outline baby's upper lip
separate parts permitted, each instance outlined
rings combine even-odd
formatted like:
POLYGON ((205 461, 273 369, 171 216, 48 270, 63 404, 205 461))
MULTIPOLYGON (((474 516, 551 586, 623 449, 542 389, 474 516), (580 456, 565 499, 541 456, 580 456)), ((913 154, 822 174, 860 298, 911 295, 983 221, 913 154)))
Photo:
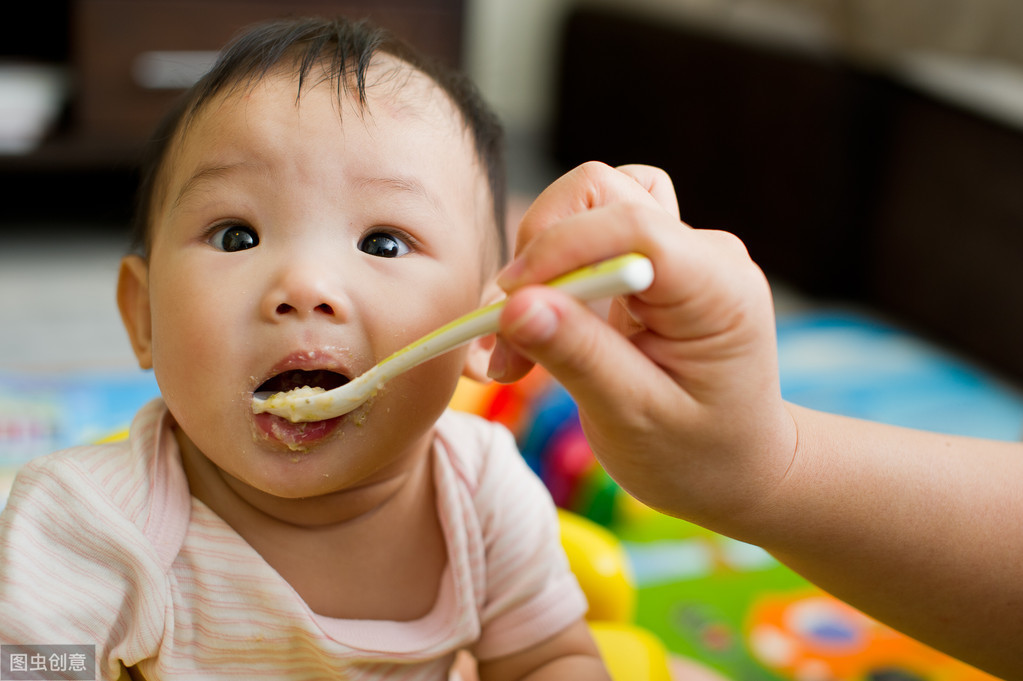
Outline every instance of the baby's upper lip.
POLYGON ((272 367, 254 391, 281 392, 305 386, 320 387, 327 389, 335 388, 348 382, 353 375, 352 369, 342 357, 340 351, 326 348, 292 352, 272 367))

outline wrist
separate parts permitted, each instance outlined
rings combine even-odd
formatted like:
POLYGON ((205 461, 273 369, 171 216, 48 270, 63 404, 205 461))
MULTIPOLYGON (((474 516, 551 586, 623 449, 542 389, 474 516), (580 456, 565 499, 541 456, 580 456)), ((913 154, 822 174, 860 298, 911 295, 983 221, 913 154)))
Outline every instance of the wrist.
POLYGON ((706 463, 699 467, 708 472, 703 481, 694 475, 692 496, 691 513, 682 517, 714 531, 750 543, 760 545, 786 522, 780 519, 788 510, 787 494, 790 480, 800 455, 800 414, 791 405, 779 400, 770 419, 760 413, 748 434, 737 436, 731 441, 730 452, 711 446, 702 454, 706 463), (721 465, 726 458, 731 463, 721 465))

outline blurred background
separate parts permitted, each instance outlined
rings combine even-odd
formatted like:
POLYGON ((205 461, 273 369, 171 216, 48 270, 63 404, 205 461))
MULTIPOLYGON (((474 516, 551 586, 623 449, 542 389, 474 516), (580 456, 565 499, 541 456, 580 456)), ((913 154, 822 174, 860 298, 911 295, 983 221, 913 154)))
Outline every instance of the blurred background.
MULTIPOLYGON (((0 25, 0 202, 2 322, 7 330, 26 308, 58 309, 27 302, 26 289, 41 293, 56 285, 49 269, 88 286, 79 266, 103 241, 118 240, 131 212, 138 149, 156 120, 179 90, 206 67, 220 46, 242 26, 270 16, 305 13, 341 13, 372 17, 436 56, 469 71, 508 126, 513 196, 526 201, 561 171, 583 160, 655 163, 668 169, 675 179, 685 220, 696 226, 735 231, 774 280, 802 294, 866 303, 1016 379, 1022 378, 1023 278, 1016 275, 1023 251, 1023 193, 1018 191, 1023 171, 1023 3, 1006 0, 601 0, 375 0, 273 2, 269 0, 41 0, 19 5, 23 18, 0 25), (53 268, 26 260, 24 240, 43 240, 53 268), (74 242, 74 256, 63 262, 61 245, 74 242), (19 285, 44 271, 40 284, 19 285)), ((0 364, 53 359, 45 340, 4 332, 0 364)), ((96 345, 110 361, 127 347, 104 336, 96 345)), ((81 302, 71 312, 89 318, 93 303, 81 302)))
MULTIPOLYGON (((473 76, 507 125, 513 217, 556 175, 585 160, 652 163, 670 171, 685 220, 694 226, 737 232, 773 282, 779 314, 779 354, 785 398, 812 407, 914 427, 1014 440, 1023 432, 1023 122, 1023 2, 1008 0, 348 0, 35 0, 0 22, 0 502, 18 465, 30 457, 101 436, 126 425, 141 402, 156 394, 152 376, 137 371, 113 302, 117 263, 124 250, 142 142, 173 98, 212 62, 217 50, 241 27, 269 17, 306 13, 367 16, 473 76)), ((543 380, 511 392, 479 397, 472 408, 508 423, 562 504, 612 528, 627 544, 639 585, 638 618, 675 652, 697 658, 733 679, 973 679, 982 677, 904 642, 823 598, 761 552, 678 523, 666 525, 637 508, 591 463, 569 400, 543 380)))

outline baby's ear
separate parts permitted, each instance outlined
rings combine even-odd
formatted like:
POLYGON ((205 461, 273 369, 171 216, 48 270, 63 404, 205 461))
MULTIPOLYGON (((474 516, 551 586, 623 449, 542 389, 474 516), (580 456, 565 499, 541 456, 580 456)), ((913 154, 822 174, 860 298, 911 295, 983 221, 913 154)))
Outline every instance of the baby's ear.
POLYGON ((148 282, 148 265, 144 259, 136 255, 130 255, 123 258, 120 266, 117 289, 117 301, 121 316, 139 365, 143 369, 152 369, 152 348, 151 315, 148 282))
MULTIPOLYGON (((469 344, 462 375, 473 380, 485 383, 490 381, 488 372, 491 355, 496 345, 497 338, 495 333, 475 339, 469 344)), ((494 280, 485 287, 481 302, 481 306, 487 305, 496 302, 504 297, 504 293, 494 280)))

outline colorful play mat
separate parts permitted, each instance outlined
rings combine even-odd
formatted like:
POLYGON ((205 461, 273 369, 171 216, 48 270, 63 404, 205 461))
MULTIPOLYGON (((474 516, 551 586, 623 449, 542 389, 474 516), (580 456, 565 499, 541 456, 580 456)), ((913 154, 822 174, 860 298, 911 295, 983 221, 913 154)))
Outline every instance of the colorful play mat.
MULTIPOLYGON (((889 630, 808 584, 760 549, 660 515, 632 501, 596 464, 580 430, 576 408, 566 392, 544 372, 536 370, 514 386, 462 384, 452 406, 504 423, 516 434, 524 457, 545 482, 559 505, 605 525, 622 541, 630 560, 638 595, 636 622, 654 633, 674 652, 700 660, 729 678, 744 681, 970 681, 990 678, 889 630)), ((835 413, 935 431, 1016 441, 1023 435, 1023 394, 986 372, 896 326, 856 312, 837 310, 805 312, 782 317, 777 324, 783 394, 792 402, 835 413)), ((151 373, 85 372, 56 376, 2 372, 0 376, 0 507, 17 467, 32 457, 78 443, 95 441, 126 428, 138 407, 158 394, 151 373)))

